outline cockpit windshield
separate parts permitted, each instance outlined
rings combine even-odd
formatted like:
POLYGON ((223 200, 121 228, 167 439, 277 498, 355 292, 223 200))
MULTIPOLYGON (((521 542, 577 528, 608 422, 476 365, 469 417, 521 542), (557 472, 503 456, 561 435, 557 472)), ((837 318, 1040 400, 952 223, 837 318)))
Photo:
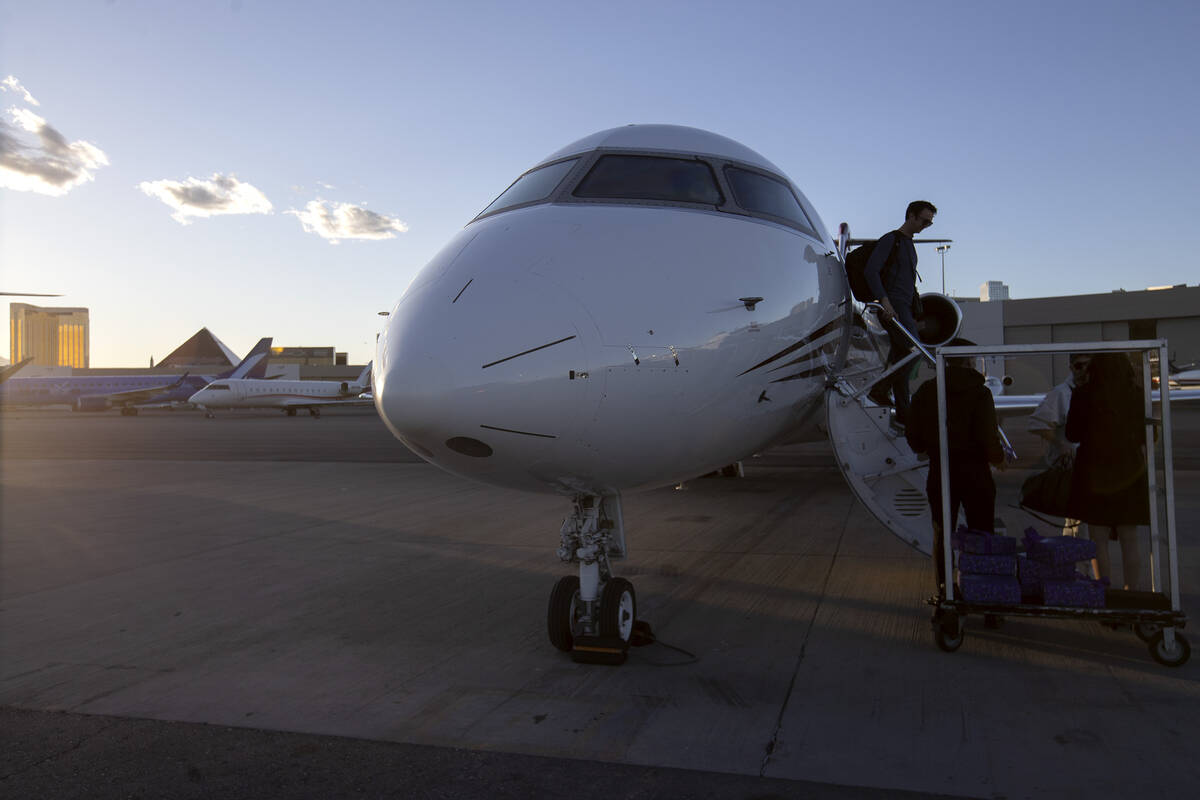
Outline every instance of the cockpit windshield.
POLYGON ((576 163, 579 159, 575 158, 555 163, 530 171, 519 178, 495 200, 479 214, 479 218, 511 207, 540 201, 552 194, 561 181, 576 163))
POLYGON ((206 387, 209 390, 230 390, 230 386, 228 384, 218 383, 213 383, 206 387))
POLYGON ((761 168, 741 165, 713 157, 683 154, 648 154, 598 151, 574 156, 531 170, 520 177, 477 216, 476 220, 509 210, 541 203, 592 203, 669 206, 740 215, 786 226, 819 240, 816 227, 789 181, 761 168))
POLYGON ((597 161, 572 194, 577 198, 645 200, 702 204, 716 206, 724 201, 712 170, 707 163, 690 159, 633 155, 604 155, 597 161))
POLYGON ((756 172, 728 165, 725 169, 725 175, 737 204, 750 213, 783 221, 815 237, 815 228, 789 186, 781 180, 756 172))

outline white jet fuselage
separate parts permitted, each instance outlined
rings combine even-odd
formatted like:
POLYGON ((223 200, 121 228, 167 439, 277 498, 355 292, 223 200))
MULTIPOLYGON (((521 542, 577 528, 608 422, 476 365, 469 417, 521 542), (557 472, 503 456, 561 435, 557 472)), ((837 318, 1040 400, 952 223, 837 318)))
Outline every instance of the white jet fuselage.
POLYGON ((190 397, 188 402, 209 409, 240 408, 276 408, 305 407, 310 404, 320 405, 343 400, 347 401, 356 399, 359 391, 345 388, 346 384, 333 381, 276 380, 242 379, 215 381, 190 397))
MULTIPOLYGON (((852 316, 844 272, 830 235, 799 190, 790 186, 812 223, 813 235, 776 222, 721 210, 632 203, 550 202, 507 210, 469 223, 418 275, 392 311, 377 346, 374 394, 377 408, 392 432, 423 458, 451 472, 493 484, 535 491, 602 494, 672 483, 726 465, 796 434, 820 408, 827 373, 845 356, 852 316)), ((778 173, 765 161, 749 165, 778 173)), ((725 158, 749 159, 742 149, 725 158)))

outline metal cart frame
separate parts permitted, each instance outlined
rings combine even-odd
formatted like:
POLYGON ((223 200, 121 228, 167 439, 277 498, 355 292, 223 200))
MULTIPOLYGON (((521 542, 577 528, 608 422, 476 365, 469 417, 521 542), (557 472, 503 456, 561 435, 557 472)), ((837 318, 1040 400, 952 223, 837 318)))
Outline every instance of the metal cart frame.
POLYGON ((943 553, 946 582, 944 593, 927 601, 934 606, 933 618, 934 638, 939 647, 951 653, 963 643, 962 618, 971 614, 1072 619, 1131 624, 1136 634, 1148 644, 1151 656, 1165 666, 1182 666, 1190 657, 1190 644, 1178 630, 1186 626, 1186 617, 1181 608, 1176 531, 1170 393, 1169 381, 1161 381, 1161 420, 1154 419, 1150 353, 1157 352, 1160 369, 1169 362, 1166 339, 1132 341, 991 346, 946 346, 937 348, 935 360, 940 448, 943 553), (945 360, 957 357, 1049 355, 1064 353, 1115 353, 1140 352, 1142 356, 1148 486, 1150 509, 1150 542, 1151 592, 1108 592, 1109 601, 1119 601, 1121 608, 1087 608, 1034 605, 1003 605, 967 603, 956 597, 951 540, 953 525, 950 506, 946 403, 945 360), (1155 439, 1155 429, 1161 425, 1162 433, 1166 531, 1160 530, 1155 439))

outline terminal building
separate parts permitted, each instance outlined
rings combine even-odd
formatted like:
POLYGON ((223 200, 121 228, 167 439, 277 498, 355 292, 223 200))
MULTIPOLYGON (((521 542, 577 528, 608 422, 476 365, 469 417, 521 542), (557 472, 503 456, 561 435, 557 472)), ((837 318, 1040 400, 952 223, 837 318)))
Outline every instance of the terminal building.
POLYGON ((33 359, 30 363, 35 366, 85 368, 89 367, 89 313, 87 308, 44 307, 15 302, 10 304, 10 361, 14 363, 29 357, 33 359))
MULTIPOLYGON (((980 298, 954 298, 963 310, 964 320, 961 335, 981 345, 996 344, 1010 345, 1055 343, 1167 339, 1171 363, 1186 365, 1200 360, 1200 285, 1163 287, 1134 291, 1119 290, 1108 293, 1008 300, 1008 287, 996 280, 982 285, 980 298)), ((986 366, 990 375, 1001 370, 1014 380, 1007 392, 1015 394, 1041 393, 1067 378, 1067 355, 1009 359, 1002 365, 993 361, 986 366)))

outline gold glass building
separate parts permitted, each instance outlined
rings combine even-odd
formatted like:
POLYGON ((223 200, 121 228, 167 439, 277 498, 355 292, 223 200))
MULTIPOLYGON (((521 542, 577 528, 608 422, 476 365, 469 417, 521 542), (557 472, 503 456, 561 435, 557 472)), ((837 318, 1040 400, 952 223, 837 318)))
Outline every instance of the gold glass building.
POLYGON ((47 366, 89 367, 90 340, 89 335, 89 312, 87 308, 63 308, 41 307, 23 303, 10 303, 10 360, 14 363, 27 357, 33 356, 32 364, 47 366))

